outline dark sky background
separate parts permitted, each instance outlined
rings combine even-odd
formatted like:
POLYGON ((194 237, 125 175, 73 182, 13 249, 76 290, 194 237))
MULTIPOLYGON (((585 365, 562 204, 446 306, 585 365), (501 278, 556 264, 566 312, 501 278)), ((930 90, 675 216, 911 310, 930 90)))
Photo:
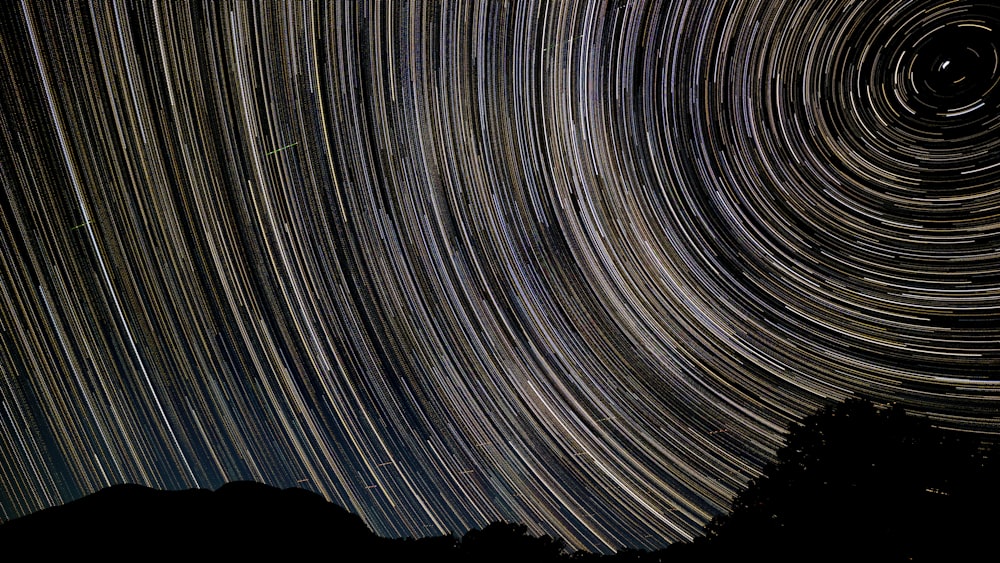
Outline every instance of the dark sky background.
POLYGON ((1000 108, 997 7, 965 2, 879 1, 463 2, 4 2, 0 26, 0 519, 10 519, 123 481, 163 488, 213 487, 238 478, 308 488, 359 514, 379 534, 395 536, 459 533, 498 519, 518 521, 584 549, 651 548, 694 536, 771 457, 788 425, 826 403, 852 396, 902 404, 950 428, 1000 433, 1000 108))

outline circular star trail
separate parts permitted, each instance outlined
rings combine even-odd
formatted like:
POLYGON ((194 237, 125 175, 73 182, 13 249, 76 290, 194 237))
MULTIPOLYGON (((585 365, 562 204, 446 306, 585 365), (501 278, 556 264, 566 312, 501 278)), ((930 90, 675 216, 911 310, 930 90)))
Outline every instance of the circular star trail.
POLYGON ((0 55, 6 86, 0 94, 0 267, 0 517, 11 518, 123 481, 170 488, 211 487, 239 478, 309 488, 361 515, 380 535, 419 536, 464 531, 498 519, 517 521, 586 549, 651 548, 694 537, 769 460, 789 424, 829 402, 852 396, 902 404, 949 428, 996 434, 1000 348, 1000 10, 991 4, 958 1, 626 2, 345 2, 11 4, 4 7, 0 55))

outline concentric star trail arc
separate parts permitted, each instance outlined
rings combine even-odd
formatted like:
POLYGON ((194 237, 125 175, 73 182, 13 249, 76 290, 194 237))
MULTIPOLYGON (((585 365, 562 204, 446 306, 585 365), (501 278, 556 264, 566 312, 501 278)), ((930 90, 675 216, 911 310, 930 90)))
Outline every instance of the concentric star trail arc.
POLYGON ((1000 151, 1000 11, 988 2, 637 1, 22 3, 3 7, 0 61, 9 86, 0 93, 0 222, 0 518, 9 519, 124 481, 164 488, 211 487, 239 478, 309 488, 357 513, 378 533, 394 537, 457 533, 503 518, 592 551, 658 547, 695 536, 771 458, 789 425, 824 404, 854 395, 904 406, 958 430, 996 435, 1000 341, 1000 151))

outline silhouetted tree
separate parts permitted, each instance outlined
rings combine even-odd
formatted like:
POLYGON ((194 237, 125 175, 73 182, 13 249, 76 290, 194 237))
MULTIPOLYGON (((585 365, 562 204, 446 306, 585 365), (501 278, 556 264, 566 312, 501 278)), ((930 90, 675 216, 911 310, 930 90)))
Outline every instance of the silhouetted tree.
POLYGON ((730 514, 718 517, 707 526, 707 535, 716 550, 747 555, 755 552, 772 560, 871 560, 875 561, 938 560, 969 552, 972 544, 987 542, 985 521, 996 523, 995 503, 998 497, 996 465, 987 448, 971 436, 935 428, 924 418, 907 415, 901 407, 879 408, 866 401, 851 400, 825 408, 793 429, 775 461, 735 499, 730 514), (964 530, 975 530, 979 538, 970 538, 964 530), (978 523, 968 523, 970 515, 978 515, 978 523))
POLYGON ((411 538, 399 539, 382 539, 374 554, 364 559, 367 561, 432 561, 436 563, 453 563, 461 561, 459 550, 459 540, 452 535, 445 535, 415 539, 411 538))
POLYGON ((496 522, 488 525, 481 530, 470 530, 462 539, 460 547, 463 560, 468 561, 495 562, 553 562, 561 560, 565 547, 564 541, 547 535, 536 537, 528 534, 526 525, 501 522, 496 522))

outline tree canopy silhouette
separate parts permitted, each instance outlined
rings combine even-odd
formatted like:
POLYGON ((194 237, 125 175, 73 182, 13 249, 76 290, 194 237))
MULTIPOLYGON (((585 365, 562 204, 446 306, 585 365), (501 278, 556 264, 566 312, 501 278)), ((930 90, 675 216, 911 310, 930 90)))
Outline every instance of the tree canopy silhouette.
POLYGON ((471 530, 461 539, 461 551, 464 561, 495 562, 533 562, 544 563, 560 561, 564 553, 565 545, 563 540, 545 535, 538 537, 529 534, 526 525, 501 522, 494 522, 480 530, 471 530))
POLYGON ((825 560, 930 561, 951 560, 960 554, 970 556, 990 544, 997 524, 998 474, 993 448, 976 437, 933 427, 927 419, 906 414, 899 406, 880 408, 867 401, 851 400, 823 409, 792 429, 785 446, 778 451, 776 461, 735 500, 730 514, 715 518, 707 528, 707 538, 718 550, 743 553, 758 552, 772 560, 801 560, 812 552, 811 560, 825 560))

